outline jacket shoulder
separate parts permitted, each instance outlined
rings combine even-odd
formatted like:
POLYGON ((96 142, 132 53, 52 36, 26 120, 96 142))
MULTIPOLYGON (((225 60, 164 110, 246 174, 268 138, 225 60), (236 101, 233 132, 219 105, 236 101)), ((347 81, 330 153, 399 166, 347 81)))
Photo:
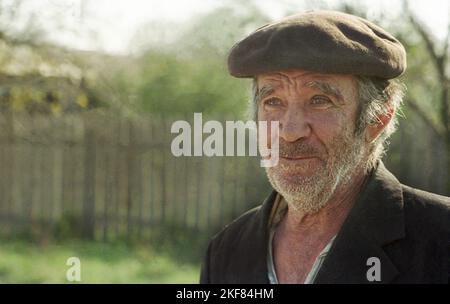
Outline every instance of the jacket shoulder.
POLYGON ((261 210, 261 205, 249 210, 237 218, 212 237, 209 243, 207 251, 202 266, 200 277, 200 284, 211 283, 222 283, 239 282, 238 271, 233 271, 234 268, 245 269, 245 265, 242 267, 233 267, 234 263, 241 260, 240 255, 244 254, 248 254, 248 250, 243 251, 243 244, 249 246, 250 249, 256 245, 252 240, 259 239, 255 234, 255 225, 262 220, 259 217, 261 210), (236 278, 229 276, 237 276, 236 278))
POLYGON ((252 230, 259 220, 260 215, 261 211, 261 205, 249 210, 242 214, 238 217, 228 224, 221 230, 211 238, 211 242, 216 250, 225 245, 228 247, 241 241, 241 237, 247 234, 252 232, 252 230))
POLYGON ((440 195, 417 189, 408 186, 402 185, 403 189, 403 194, 404 206, 407 218, 417 224, 421 224, 420 227, 428 227, 428 232, 432 229, 438 229, 438 231, 448 231, 450 228, 450 197, 440 195))
POLYGON ((436 210, 440 210, 444 212, 450 212, 450 197, 444 196, 429 192, 403 185, 402 184, 404 200, 409 204, 413 204, 417 207, 421 207, 425 210, 427 209, 436 210))
POLYGON ((268 283, 267 278, 266 258, 267 244, 267 226, 271 210, 277 195, 276 191, 272 191, 262 204, 247 211, 226 226, 219 232, 211 238, 203 264, 202 269, 200 282, 205 283, 268 283))

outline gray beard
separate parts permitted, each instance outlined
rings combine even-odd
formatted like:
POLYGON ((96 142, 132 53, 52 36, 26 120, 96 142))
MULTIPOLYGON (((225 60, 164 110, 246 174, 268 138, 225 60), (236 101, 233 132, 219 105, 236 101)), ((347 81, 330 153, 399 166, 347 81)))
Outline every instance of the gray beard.
POLYGON ((283 196, 290 206, 296 210, 310 213, 314 213, 325 207, 338 187, 344 187, 349 184, 361 163, 364 157, 363 148, 364 143, 361 136, 353 135, 345 129, 345 135, 334 139, 331 143, 328 150, 330 154, 322 166, 318 169, 314 175, 306 177, 304 176, 297 176, 289 180, 285 180, 281 171, 292 171, 295 176, 295 168, 287 168, 280 164, 274 167, 267 167, 266 172, 269 180, 274 189, 283 196))

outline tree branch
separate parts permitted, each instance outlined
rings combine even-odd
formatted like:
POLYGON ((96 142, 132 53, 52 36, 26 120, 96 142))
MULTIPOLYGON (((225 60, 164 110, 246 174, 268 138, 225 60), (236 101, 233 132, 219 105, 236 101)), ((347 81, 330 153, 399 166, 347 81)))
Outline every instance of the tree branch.
POLYGON ((448 25, 446 37, 444 42, 444 46, 442 55, 443 59, 443 63, 445 66, 448 55, 448 51, 450 39, 450 20, 448 25))
POLYGON ((412 97, 410 97, 406 100, 406 104, 422 119, 425 123, 439 138, 443 138, 444 136, 443 132, 441 132, 440 127, 436 124, 433 121, 427 114, 412 97))
POLYGON ((428 117, 425 112, 421 111, 417 104, 413 100, 410 104, 413 109, 415 109, 417 114, 424 119, 425 122, 442 136, 448 145, 450 146, 450 116, 449 109, 449 79, 446 74, 445 67, 448 56, 448 52, 450 35, 450 23, 449 23, 446 37, 444 42, 443 49, 441 54, 438 53, 434 42, 430 33, 428 33, 424 26, 415 17, 411 10, 409 9, 408 0, 404 0, 403 3, 404 10, 408 17, 411 24, 420 36, 424 42, 428 52, 436 69, 438 78, 442 89, 440 93, 440 119, 442 124, 439 129, 436 126, 428 117))
POLYGON ((417 20, 412 12, 409 7, 407 0, 404 0, 403 3, 404 10, 407 15, 410 22, 413 27, 417 32, 423 40, 428 51, 438 72, 439 77, 442 82, 445 78, 445 72, 443 68, 443 61, 445 55, 440 55, 437 53, 435 45, 431 38, 431 35, 426 30, 419 20, 417 20))

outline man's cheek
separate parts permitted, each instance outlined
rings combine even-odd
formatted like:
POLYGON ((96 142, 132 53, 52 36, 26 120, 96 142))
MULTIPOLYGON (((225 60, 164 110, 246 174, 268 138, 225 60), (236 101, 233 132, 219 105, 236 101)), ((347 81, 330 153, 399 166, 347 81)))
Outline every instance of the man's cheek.
POLYGON ((326 116, 325 115, 321 117, 313 117, 310 121, 310 125, 314 133, 322 140, 326 142, 328 139, 332 139, 346 131, 346 122, 338 116, 334 115, 330 115, 326 116))
POLYGON ((260 162, 262 167, 272 167, 278 165, 279 155, 279 121, 259 121, 258 126, 258 143, 261 156, 264 159, 260 162))
POLYGON ((258 125, 258 135, 259 133, 258 140, 259 144, 264 146, 261 148, 270 149, 271 147, 272 141, 273 141, 271 120, 259 120, 258 125))
POLYGON ((271 114, 265 115, 263 115, 261 120, 259 121, 265 121, 267 126, 266 130, 266 136, 268 140, 269 148, 270 148, 275 136, 279 136, 279 130, 281 126, 281 123, 279 115, 271 114))

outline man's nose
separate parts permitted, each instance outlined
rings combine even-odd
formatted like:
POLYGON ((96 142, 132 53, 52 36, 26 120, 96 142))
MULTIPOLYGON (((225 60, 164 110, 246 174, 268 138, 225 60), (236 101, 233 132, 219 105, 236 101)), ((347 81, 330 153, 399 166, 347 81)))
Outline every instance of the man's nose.
POLYGON ((288 142, 294 142, 300 139, 309 137, 311 133, 311 127, 307 117, 302 109, 297 109, 293 110, 288 110, 285 114, 283 118, 280 122, 280 137, 288 142))

